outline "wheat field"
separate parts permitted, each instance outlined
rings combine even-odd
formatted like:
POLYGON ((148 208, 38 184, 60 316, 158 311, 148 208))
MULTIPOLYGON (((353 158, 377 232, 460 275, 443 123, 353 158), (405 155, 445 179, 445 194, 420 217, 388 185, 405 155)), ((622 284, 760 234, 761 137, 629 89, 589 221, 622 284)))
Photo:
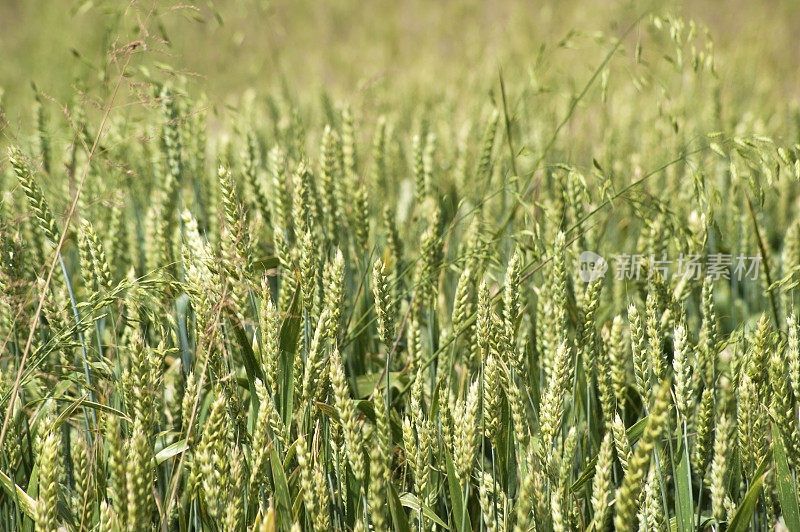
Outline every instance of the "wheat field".
POLYGON ((61 5, 0 6, 8 27, 0 45, 9 52, 0 83, 0 530, 495 531, 569 530, 800 531, 800 324, 797 317, 800 253, 800 113, 793 25, 800 15, 789 1, 750 19, 721 20, 710 5, 618 5, 592 10, 586 2, 546 3, 537 10, 518 2, 402 3, 219 2, 204 4, 77 2, 61 5), (44 30, 27 27, 39 8, 44 30))

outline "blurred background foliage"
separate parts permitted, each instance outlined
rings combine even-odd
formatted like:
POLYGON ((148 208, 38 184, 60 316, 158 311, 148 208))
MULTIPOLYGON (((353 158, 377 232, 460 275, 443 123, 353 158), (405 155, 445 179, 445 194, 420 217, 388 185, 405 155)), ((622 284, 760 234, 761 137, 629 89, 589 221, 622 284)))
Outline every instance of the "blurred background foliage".
MULTIPOLYGON (((5 138, 32 127, 33 82, 44 97, 62 106, 78 93, 102 108, 128 50, 134 47, 121 89, 125 97, 114 99, 117 106, 126 108, 149 95, 145 83, 179 77, 195 92, 205 92, 212 104, 235 104, 250 88, 262 95, 274 89, 299 100, 316 100, 322 91, 335 101, 346 99, 367 117, 377 112, 418 104, 472 107, 470 100, 485 94, 492 99, 501 67, 509 85, 538 94, 548 95, 547 79, 572 79, 577 87, 594 71, 612 41, 643 13, 667 9, 707 26, 715 43, 722 98, 765 98, 779 90, 788 101, 797 98, 799 75, 796 59, 800 54, 800 4, 794 0, 745 1, 633 2, 471 0, 459 1, 386 0, 356 1, 267 0, 167 1, 0 1, 0 87, 4 94, 5 138)), ((628 36, 620 54, 634 54, 638 29, 628 36)), ((559 98, 568 99, 573 95, 559 85, 559 98)))

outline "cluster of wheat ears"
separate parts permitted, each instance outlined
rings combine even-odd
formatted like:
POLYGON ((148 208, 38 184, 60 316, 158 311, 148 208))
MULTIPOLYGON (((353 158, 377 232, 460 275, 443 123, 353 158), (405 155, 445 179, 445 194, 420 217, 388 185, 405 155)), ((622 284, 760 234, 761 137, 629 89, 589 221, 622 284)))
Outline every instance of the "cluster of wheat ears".
POLYGON ((37 100, 35 133, 10 145, 2 169, 0 215, 0 407, 0 523, 4 529, 69 530, 573 530, 767 530, 777 526, 800 531, 798 499, 800 364, 795 288, 800 275, 799 146, 775 138, 797 138, 798 126, 789 112, 769 122, 721 100, 710 40, 678 17, 646 21, 655 51, 648 67, 638 46, 632 57, 609 55, 582 92, 544 116, 530 93, 512 101, 502 81, 491 102, 462 111, 455 103, 361 115, 345 104, 294 105, 288 94, 252 100, 229 119, 221 112, 211 127, 209 102, 173 83, 160 86, 154 106, 142 116, 94 123, 78 98, 57 115, 37 100), (663 271, 652 260, 718 254, 761 256, 760 268, 749 278, 663 271), (642 256, 634 277, 613 271, 584 283, 578 257, 583 250, 642 256), (588 166, 564 164, 572 149, 595 154, 588 166), (612 59, 635 71, 615 86, 612 59), (615 107, 613 112, 581 110, 586 101, 615 107))

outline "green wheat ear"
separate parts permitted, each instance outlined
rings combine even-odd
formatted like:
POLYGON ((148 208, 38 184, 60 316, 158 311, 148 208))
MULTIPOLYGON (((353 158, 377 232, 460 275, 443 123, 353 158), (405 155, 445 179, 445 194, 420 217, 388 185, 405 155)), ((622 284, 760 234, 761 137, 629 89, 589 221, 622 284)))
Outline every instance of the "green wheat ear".
POLYGON ((362 446, 362 422, 357 416, 351 397, 349 388, 346 381, 342 361, 338 350, 335 346, 330 355, 329 366, 329 376, 334 394, 335 405, 344 429, 344 438, 347 460, 357 483, 363 483, 365 476, 364 450, 362 446))
POLYGON ((330 125, 326 125, 323 133, 320 150, 319 174, 322 191, 321 197, 322 203, 322 215, 326 230, 326 238, 334 243, 338 241, 338 221, 343 217, 343 211, 339 205, 342 198, 341 190, 341 183, 336 174, 336 144, 338 140, 330 125))
POLYGON ((714 426, 715 406, 715 396, 712 388, 705 388, 702 393, 699 405, 697 406, 694 424, 697 434, 692 456, 692 463, 694 468, 701 476, 705 476, 706 469, 711 456, 714 426))
POLYGON ((597 458, 595 473, 593 480, 593 488, 591 500, 594 514, 593 523, 596 530, 604 530, 606 527, 607 518, 609 514, 609 501, 611 494, 611 487, 613 460, 613 452, 614 448, 612 431, 607 431, 602 441, 597 458))
POLYGON ((692 362, 689 357, 685 326, 681 324, 675 328, 673 339, 674 346, 673 365, 675 388, 675 401, 679 417, 682 422, 686 422, 691 409, 693 393, 691 378, 691 370, 692 362))
POLYGON ((731 425, 728 417, 723 412, 717 420, 713 448, 713 455, 710 472, 710 490, 713 516, 718 522, 723 523, 727 521, 726 502, 728 498, 727 487, 728 461, 731 442, 731 425))
POLYGON ((616 512, 614 518, 614 526, 616 530, 632 530, 636 528, 636 521, 635 516, 638 510, 638 502, 643 482, 649 471, 652 454, 658 440, 666 427, 671 404, 669 382, 663 382, 655 393, 655 399, 648 418, 648 422, 642 437, 633 453, 621 486, 617 491, 616 498, 616 512))
POLYGON ((373 166, 372 171, 372 186, 383 189, 386 185, 387 173, 387 121, 386 116, 382 115, 378 119, 377 125, 374 133, 372 145, 373 166))
POLYGON ((58 515, 57 506, 59 495, 59 471, 61 447, 60 439, 55 429, 53 418, 48 417, 40 421, 40 434, 38 442, 37 466, 40 472, 38 480, 39 494, 36 502, 35 519, 37 529, 51 531, 56 531, 58 527, 58 515))
POLYGON ((11 147, 8 151, 9 160, 20 185, 22 188, 29 202, 30 207, 34 214, 44 235, 50 242, 54 244, 60 241, 60 232, 54 217, 42 192, 35 180, 19 148, 11 147))
POLYGON ((413 167, 414 179, 414 184, 415 198, 418 205, 422 204, 428 194, 428 185, 424 167, 423 154, 425 148, 422 140, 419 135, 415 135, 412 139, 413 167))
POLYGON ((178 109, 173 92, 168 85, 164 85, 161 91, 160 96, 162 108, 164 144, 166 151, 166 155, 167 165, 170 177, 180 184, 183 171, 182 148, 182 143, 180 135, 178 109))
POLYGON ((632 304, 628 308, 628 317, 630 324, 631 350, 632 354, 636 388, 640 396, 646 400, 648 396, 650 377, 650 369, 647 356, 646 339, 641 317, 637 307, 632 304))
POLYGON ((378 321, 379 337, 386 347, 391 350, 394 343, 396 316, 395 306, 391 300, 390 286, 391 282, 385 266, 382 260, 378 259, 374 264, 372 277, 373 281, 373 293, 375 304, 375 309, 378 321))
POLYGON ((51 174, 51 143, 49 134, 47 130, 48 120, 41 94, 37 91, 35 95, 35 101, 34 112, 36 124, 39 148, 43 167, 47 174, 51 174))
POLYGON ((476 174, 481 181, 488 178, 491 175, 492 159, 495 140, 500 114, 495 108, 491 114, 484 133, 482 143, 482 148, 480 154, 479 162, 476 174))
POLYGON ((800 402, 800 344, 798 332, 798 324, 796 316, 793 314, 787 317, 787 356, 789 368, 790 383, 796 401, 800 402))
POLYGON ((86 277, 91 279, 96 286, 108 292, 112 291, 113 285, 112 275, 103 245, 92 225, 88 220, 82 220, 79 232, 79 248, 81 248, 82 262, 87 261, 87 266, 82 268, 86 277), (83 255, 88 255, 87 260, 83 259, 83 255))
POLYGON ((248 130, 244 144, 242 157, 243 163, 243 173, 253 199, 252 204, 262 220, 270 220, 270 206, 268 198, 268 194, 260 169, 260 162, 261 158, 260 149, 256 135, 252 130, 248 130))
POLYGON ((478 428, 478 413, 480 394, 479 381, 475 380, 470 386, 464 401, 456 404, 453 458, 455 462, 456 472, 461 483, 465 484, 472 473, 478 448, 477 444, 478 428))

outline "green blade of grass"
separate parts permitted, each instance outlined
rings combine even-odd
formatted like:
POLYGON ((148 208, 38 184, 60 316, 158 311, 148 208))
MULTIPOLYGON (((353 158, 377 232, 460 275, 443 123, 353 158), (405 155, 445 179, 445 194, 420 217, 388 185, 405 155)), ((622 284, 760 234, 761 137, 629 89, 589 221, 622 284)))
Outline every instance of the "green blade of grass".
POLYGON ((769 472, 769 464, 771 460, 771 454, 769 451, 763 458, 745 495, 738 507, 731 521, 727 530, 729 532, 743 532, 750 529, 750 521, 757 502, 760 496, 764 480, 769 472))
POLYGON ((0 484, 6 492, 11 500, 17 501, 21 510, 31 519, 35 519, 36 513, 36 501, 25 492, 22 488, 12 481, 13 480, 0 470, 0 484))
POLYGON ((248 378, 250 390, 254 393, 254 383, 256 378, 262 381, 264 380, 263 369, 256 359, 255 355, 252 348, 252 344, 248 339, 247 335, 239 319, 233 315, 229 315, 230 321, 237 342, 240 348, 240 352, 248 378))
POLYGON ((401 503, 406 507, 416 511, 422 511, 423 514, 445 530, 450 530, 446 523, 429 507, 421 504, 417 496, 411 493, 404 493, 399 498, 401 503))
POLYGON ((463 494, 455 469, 452 457, 447 449, 445 451, 448 485, 450 496, 450 500, 453 516, 453 521, 458 532, 471 532, 471 527, 468 515, 465 516, 465 509, 463 503, 463 494))
POLYGON ((184 439, 177 441, 164 448, 156 454, 155 458, 158 465, 169 459, 181 453, 185 452, 188 448, 188 444, 185 438, 184 439))
POLYGON ((792 475, 788 462, 786 451, 782 437, 775 423, 774 422, 772 427, 773 439, 773 446, 774 458, 776 465, 776 482, 778 490, 778 497, 782 512, 784 522, 788 530, 800 530, 800 506, 798 503, 798 491, 796 482, 792 475))
POLYGON ((688 451, 688 442, 682 425, 679 425, 678 432, 679 454, 679 461, 675 468, 674 474, 675 478, 675 500, 676 520, 677 530, 680 532, 688 532, 694 530, 693 505, 693 500, 690 463, 688 451))
POLYGON ((402 504, 395 487, 393 483, 388 483, 389 507, 393 524, 393 530, 400 532, 410 532, 408 520, 402 504))
POLYGON ((301 295, 300 291, 302 286, 298 281, 298 287, 295 292, 290 309, 283 321, 279 337, 280 349, 279 374, 282 378, 278 393, 279 397, 278 402, 281 406, 281 412, 285 425, 290 426, 292 417, 294 381, 294 359, 296 355, 297 345, 302 323, 300 309, 301 295))
POLYGON ((272 473, 273 483, 275 487, 275 497, 278 511, 279 521, 287 525, 292 522, 292 506, 290 493, 287 479, 284 470, 283 465, 273 445, 270 451, 270 464, 272 473))

